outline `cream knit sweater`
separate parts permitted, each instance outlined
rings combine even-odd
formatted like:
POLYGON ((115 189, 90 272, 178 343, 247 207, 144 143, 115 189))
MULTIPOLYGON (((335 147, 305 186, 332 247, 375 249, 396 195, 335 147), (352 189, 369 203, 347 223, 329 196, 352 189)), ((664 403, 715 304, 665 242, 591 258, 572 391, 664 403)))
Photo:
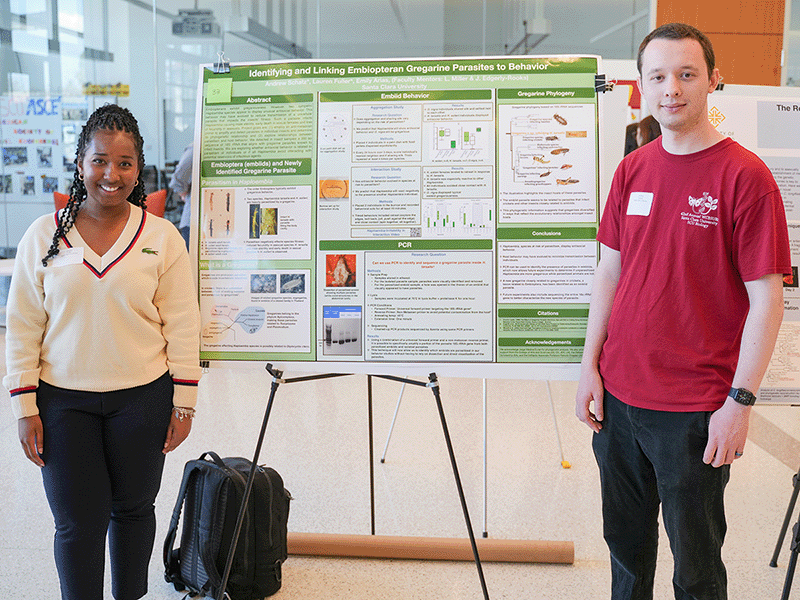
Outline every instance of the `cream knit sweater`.
POLYGON ((172 223, 132 206, 127 224, 114 246, 102 258, 95 254, 74 226, 61 241, 59 254, 42 265, 56 227, 55 215, 39 217, 27 230, 18 247, 7 306, 6 361, 8 371, 2 382, 11 394, 14 414, 18 418, 38 414, 35 394, 40 379, 51 385, 67 389, 98 392, 126 389, 152 382, 168 370, 175 384, 174 406, 193 407, 197 402, 197 384, 201 374, 199 363, 199 310, 188 257, 182 237, 172 223))

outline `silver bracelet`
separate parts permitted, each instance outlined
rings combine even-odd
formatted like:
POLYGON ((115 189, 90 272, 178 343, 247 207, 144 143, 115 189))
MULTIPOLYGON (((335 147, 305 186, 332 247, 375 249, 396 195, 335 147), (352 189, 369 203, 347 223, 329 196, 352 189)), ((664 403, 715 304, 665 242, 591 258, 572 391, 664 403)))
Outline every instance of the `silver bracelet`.
POLYGON ((187 416, 190 420, 194 418, 196 412, 194 408, 180 407, 175 406, 173 409, 179 421, 182 423, 187 416))

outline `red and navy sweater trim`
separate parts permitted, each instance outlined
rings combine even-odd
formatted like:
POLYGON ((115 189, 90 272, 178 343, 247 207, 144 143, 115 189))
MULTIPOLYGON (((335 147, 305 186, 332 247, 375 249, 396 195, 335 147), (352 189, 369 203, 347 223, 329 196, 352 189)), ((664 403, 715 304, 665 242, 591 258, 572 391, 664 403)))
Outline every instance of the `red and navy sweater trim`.
POLYGON ((22 394, 36 391, 39 387, 34 385, 35 386, 29 386, 15 389, 10 391, 10 396, 12 397, 17 396, 22 394))
POLYGON ((199 382, 198 380, 194 380, 174 379, 173 377, 173 383, 176 385, 188 386, 192 386, 197 387, 199 382))
MULTIPOLYGON (((102 278, 113 267, 123 259, 130 251, 138 240, 143 230, 146 220, 147 212, 143 210, 141 221, 135 235, 132 240, 119 256, 104 269, 100 271, 96 268, 84 258, 83 264, 93 272, 98 278, 102 278)), ((73 247, 65 235, 61 237, 68 248, 72 248, 73 247)), ((58 212, 55 213, 56 225, 58 227, 58 212)))

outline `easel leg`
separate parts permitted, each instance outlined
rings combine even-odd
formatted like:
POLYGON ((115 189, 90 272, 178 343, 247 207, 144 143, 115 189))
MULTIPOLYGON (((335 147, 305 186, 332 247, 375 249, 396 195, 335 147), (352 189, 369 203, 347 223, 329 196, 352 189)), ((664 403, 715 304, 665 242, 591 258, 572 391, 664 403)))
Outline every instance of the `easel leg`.
POLYGON ((431 388, 435 397, 440 418, 457 488, 459 495, 474 556, 484 597, 487 600, 489 597, 483 572, 465 498, 449 433, 439 391, 438 381, 435 373, 431 373, 429 377, 431 388))
POLYGON ((348 374, 329 374, 313 375, 286 380, 282 379, 283 372, 273 368, 271 364, 267 364, 266 369, 273 377, 270 394, 259 435, 238 514, 224 571, 216 600, 231 599, 225 590, 229 580, 235 553, 253 485, 255 471, 257 466, 276 392, 280 383, 289 383, 345 376, 348 374))
POLYGON ((779 536, 770 564, 771 567, 777 567, 777 560, 792 516, 800 489, 800 471, 793 476, 793 491, 790 500, 780 532, 779 536))
POLYGON ((439 384, 435 373, 430 373, 428 384, 421 382, 390 375, 375 375, 381 378, 431 388, 435 398, 449 455, 459 497, 461 503, 474 558, 478 572, 483 594, 485 600, 489 600, 488 592, 469 514, 453 449, 439 392, 439 384))
MULTIPOLYGON (((488 437, 487 424, 488 420, 487 407, 487 380, 483 378, 483 538, 488 538, 488 452, 487 443, 488 437)), ((384 464, 402 400, 406 383, 402 383, 396 406, 383 452, 380 462, 384 464)), ((374 516, 373 519, 373 536, 375 532, 374 527, 374 516)), ((373 508, 374 506, 374 494, 373 496, 373 508)))
POLYGON ((273 377, 270 394, 253 458, 251 465, 233 534, 231 546, 229 550, 222 579, 216 600, 223 600, 226 595, 226 589, 229 579, 236 549, 254 480, 254 474, 256 469, 275 395, 283 372, 272 370, 271 365, 267 365, 267 369, 273 377))
POLYGON ((793 528, 793 532, 792 541, 790 549, 790 556, 781 600, 788 600, 792 585, 793 577, 796 565, 798 554, 800 551, 800 517, 793 528))

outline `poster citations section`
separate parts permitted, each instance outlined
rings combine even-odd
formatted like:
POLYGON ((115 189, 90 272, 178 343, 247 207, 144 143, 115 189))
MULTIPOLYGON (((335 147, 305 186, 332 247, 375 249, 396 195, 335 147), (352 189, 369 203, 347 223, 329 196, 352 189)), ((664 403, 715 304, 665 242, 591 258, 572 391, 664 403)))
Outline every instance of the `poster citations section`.
POLYGON ((328 363, 579 363, 588 312, 590 278, 597 263, 598 175, 596 57, 518 57, 507 58, 265 63, 233 66, 226 75, 204 70, 198 125, 201 133, 198 226, 198 282, 203 323, 201 359, 213 361, 320 361, 328 363))

